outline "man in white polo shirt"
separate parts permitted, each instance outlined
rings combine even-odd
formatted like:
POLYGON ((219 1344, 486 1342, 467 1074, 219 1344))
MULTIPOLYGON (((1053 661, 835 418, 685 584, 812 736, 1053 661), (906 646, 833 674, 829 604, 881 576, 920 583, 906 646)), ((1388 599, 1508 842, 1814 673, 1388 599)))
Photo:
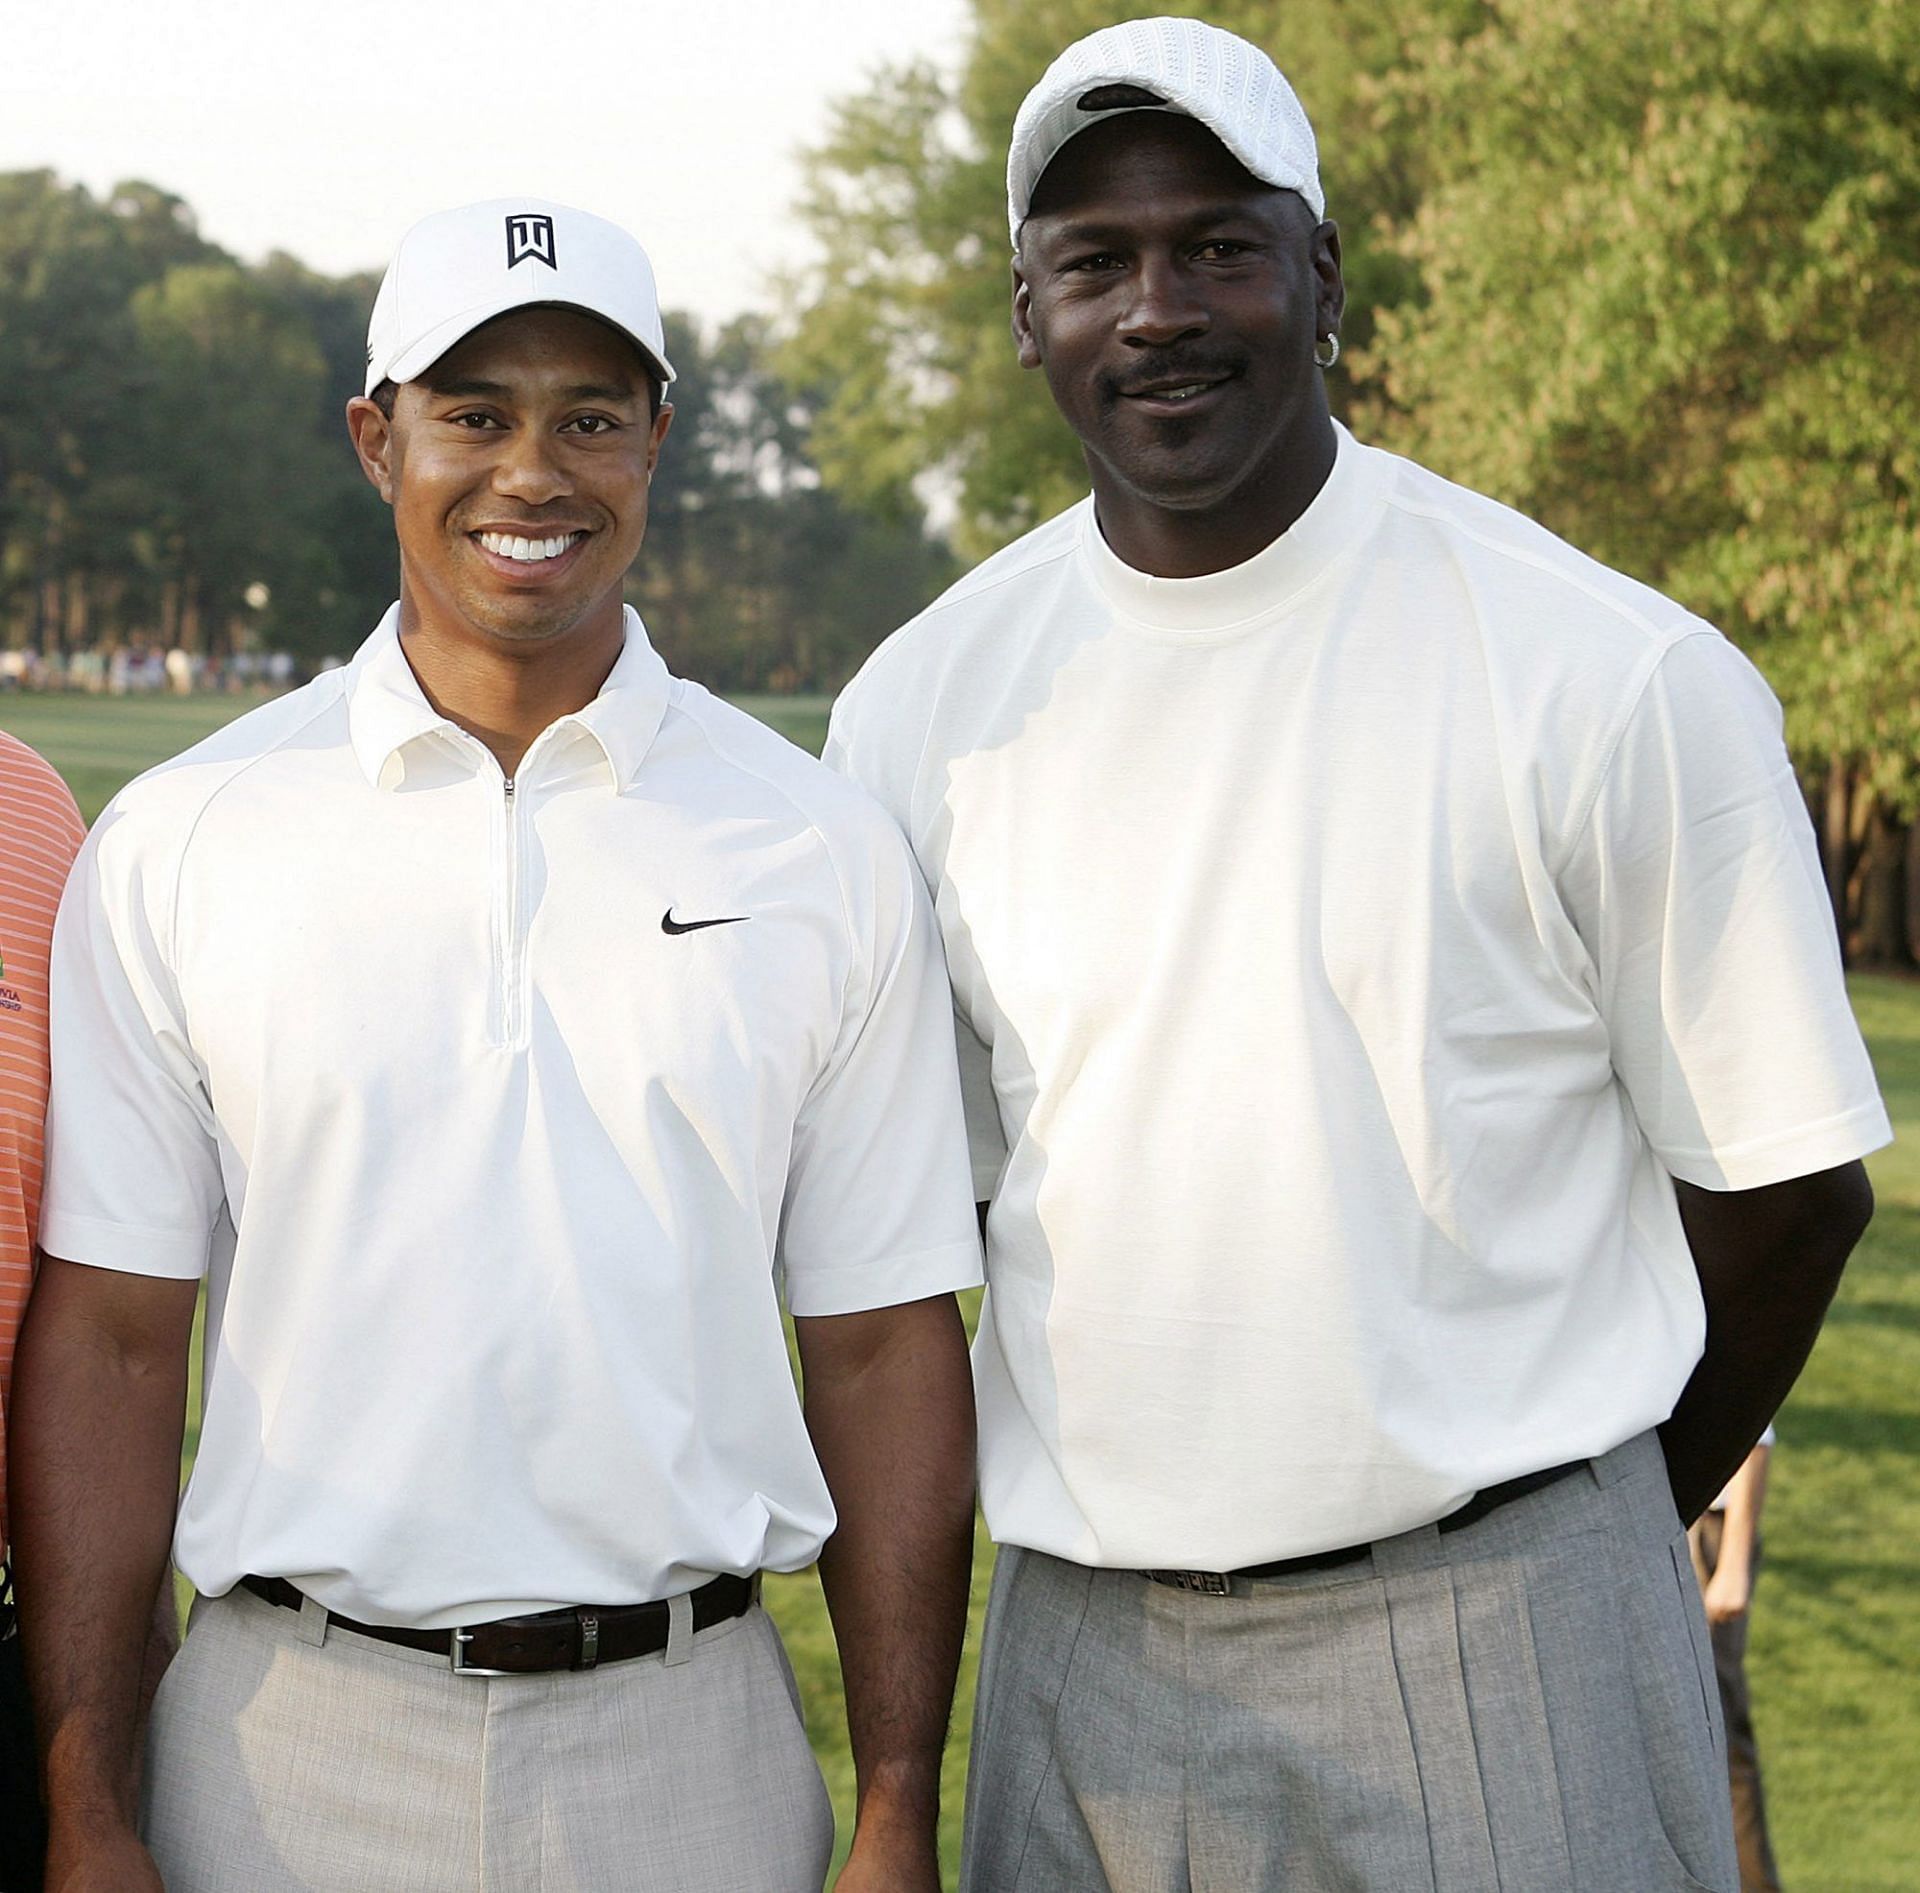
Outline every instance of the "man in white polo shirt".
POLYGON ((1333 359, 1344 294, 1305 113, 1263 52, 1191 19, 1108 28, 1067 50, 1022 105, 1008 163, 1016 341, 1084 445, 1093 496, 995 556, 880 650, 837 706, 829 754, 894 810, 933 886, 966 1044, 979 1051, 978 1194, 988 1199, 988 1297, 976 1350, 985 1515, 1001 1550, 983 1653, 964 1878, 975 1893, 1644 1888, 1734 1884, 1711 1666, 1683 1532, 1787 1392, 1871 1201, 1858 1160, 1888 1129, 1846 1002, 1809 829, 1765 685, 1711 628, 1495 504, 1358 442, 1331 422, 1319 366, 1333 359))
POLYGON ((22 1354, 16 1461, 22 1597, 46 1758, 53 1888, 494 1890, 820 1888, 832 1819, 756 1574, 820 1562, 842 1655, 862 1814, 842 1888, 934 1889, 937 1767, 966 1603, 972 1416, 955 1290, 979 1278, 945 981, 924 890, 899 835, 865 796, 745 716, 667 673, 620 594, 672 410, 651 268, 630 235, 572 209, 516 200, 433 216, 406 236, 373 311, 366 397, 348 408, 355 448, 396 519, 402 595, 350 665, 251 715, 126 789, 100 820, 73 877, 54 948, 55 1070, 43 1271, 22 1354), (204 1428, 172 1545, 203 1602, 152 1713, 139 1842, 129 1786, 141 1630, 173 1522, 191 1314, 208 1285, 204 1428), (805 1419, 784 1351, 782 1285, 805 1372, 805 1419))

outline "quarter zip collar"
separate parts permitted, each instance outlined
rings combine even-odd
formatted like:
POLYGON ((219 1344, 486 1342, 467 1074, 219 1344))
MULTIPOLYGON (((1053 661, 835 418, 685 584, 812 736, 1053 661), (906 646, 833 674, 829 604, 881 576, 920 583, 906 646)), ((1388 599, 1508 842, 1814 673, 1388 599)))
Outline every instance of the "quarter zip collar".
POLYGON ((595 698, 577 712, 558 720, 550 729, 575 728, 590 736, 604 754, 616 793, 628 789, 639 773, 663 719, 673 682, 664 662, 651 646, 643 621, 631 606, 625 608, 625 641, 622 652, 595 698))
MULTIPOLYGON (((346 684, 350 740, 360 768, 375 789, 396 790, 406 781, 408 751, 424 741, 448 744, 465 756, 473 756, 473 739, 429 704, 406 658, 399 639, 399 605, 393 605, 349 665, 346 684)), ((606 763, 610 786, 617 794, 631 786, 646 758, 668 705, 672 679, 650 642, 638 613, 626 606, 624 648, 595 698, 576 712, 556 720, 531 744, 519 770, 523 778, 536 749, 553 747, 557 732, 577 732, 591 738, 606 763)))

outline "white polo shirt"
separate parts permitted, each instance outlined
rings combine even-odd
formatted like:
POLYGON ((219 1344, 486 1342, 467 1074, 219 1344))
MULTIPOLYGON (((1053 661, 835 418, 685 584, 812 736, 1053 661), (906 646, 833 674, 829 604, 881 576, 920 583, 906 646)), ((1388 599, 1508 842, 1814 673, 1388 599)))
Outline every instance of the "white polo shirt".
POLYGON ((1750 664, 1710 627, 1504 508, 1342 434, 1329 481, 1293 527, 1243 566, 1190 581, 1147 577, 1112 554, 1086 501, 991 559, 877 652, 837 705, 829 750, 907 829, 935 895, 959 1010, 992 1080, 977 1137, 991 1284, 975 1350, 985 1514, 995 1537, 1091 1564, 1224 1570, 1372 1539, 1442 1517, 1480 1487, 1607 1449, 1667 1417, 1701 1350, 1704 1312, 1671 1181, 1743 1190, 1846 1162, 1890 1134, 1842 984, 1832 920, 1775 704, 1750 664))
POLYGON ((654 1599, 724 1572, 801 1568, 815 1557, 835 1518, 800 1415, 779 1315, 828 1316, 927 1297, 980 1279, 945 979, 922 885, 899 835, 864 795, 751 719, 668 674, 630 611, 625 649, 595 701, 541 733, 510 785, 485 747, 429 707, 402 652, 395 609, 348 667, 253 713, 125 789, 98 822, 68 886, 53 949, 54 1080, 42 1244, 51 1255, 133 1273, 192 1278, 211 1266, 204 1425, 174 1554, 196 1589, 217 1595, 247 1572, 284 1576, 331 1608, 362 1620, 439 1627, 550 1606, 654 1599))

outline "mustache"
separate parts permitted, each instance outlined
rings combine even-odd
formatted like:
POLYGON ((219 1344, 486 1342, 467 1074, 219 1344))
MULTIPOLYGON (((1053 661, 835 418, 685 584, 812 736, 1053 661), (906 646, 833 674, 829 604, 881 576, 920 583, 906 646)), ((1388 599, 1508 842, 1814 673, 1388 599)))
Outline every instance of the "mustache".
POLYGON ((1213 382, 1230 378, 1241 371, 1241 360, 1188 353, 1161 356, 1128 372, 1113 372, 1104 377, 1104 390, 1109 398, 1122 398, 1140 394, 1150 389, 1181 385, 1192 382, 1213 382))

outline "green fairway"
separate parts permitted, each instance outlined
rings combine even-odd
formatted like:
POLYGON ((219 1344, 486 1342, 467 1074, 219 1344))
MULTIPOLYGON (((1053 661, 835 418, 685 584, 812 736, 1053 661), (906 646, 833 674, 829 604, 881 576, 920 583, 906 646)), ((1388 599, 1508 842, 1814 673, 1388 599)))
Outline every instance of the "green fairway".
POLYGON ((730 701, 776 729, 791 741, 818 756, 824 746, 832 698, 828 696, 797 696, 742 695, 730 701))
POLYGON ((1909 1893, 1920 1884, 1920 1452, 1920 1025, 1920 983, 1858 976, 1851 986, 1900 1141, 1869 1160, 1878 1200, 1876 1218, 1854 1259, 1810 1366, 1780 1418, 1765 1519, 1766 1562, 1757 1587, 1749 1659, 1758 1731, 1783 1883, 1798 1893, 1909 1893))
MULTIPOLYGON (((1861 976, 1852 990, 1902 1142, 1870 1160, 1880 1207, 1804 1379, 1780 1419, 1749 1665, 1782 1876, 1795 1893, 1912 1893, 1920 1878, 1920 1554, 1920 1058, 1920 983, 1861 976)), ((0 726, 41 748, 68 776, 90 817, 127 775, 165 757, 246 706, 238 700, 120 700, 0 696, 0 726)), ((806 1701, 810 1729, 838 1809, 842 1853, 851 1827, 852 1785, 832 1637, 815 1579, 810 1574, 769 1581, 768 1600, 786 1635, 806 1701)), ((950 1879, 957 1849, 973 1659, 991 1554, 982 1535, 975 1553, 974 1631, 947 1761, 943 1838, 950 1879)), ((750 699, 746 706, 812 748, 825 734, 825 699, 750 699)))
MULTIPOLYGON (((89 823, 123 783, 137 773, 176 754, 263 700, 260 696, 150 697, 116 698, 70 694, 0 693, 0 728, 36 749, 61 769, 89 823)), ((822 696, 740 698, 740 705, 816 755, 824 741, 830 699, 822 696)))
POLYGON ((90 823, 126 779, 182 751, 264 699, 256 695, 234 696, 114 698, 76 694, 7 694, 0 694, 0 729, 35 748, 61 771, 90 823))

